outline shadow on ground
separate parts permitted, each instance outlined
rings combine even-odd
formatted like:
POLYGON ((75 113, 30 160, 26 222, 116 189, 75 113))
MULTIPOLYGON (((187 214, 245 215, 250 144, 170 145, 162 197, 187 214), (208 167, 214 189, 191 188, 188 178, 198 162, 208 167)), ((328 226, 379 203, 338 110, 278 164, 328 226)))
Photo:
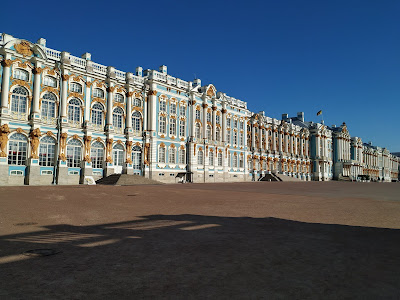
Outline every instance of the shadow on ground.
POLYGON ((398 298, 400 287, 400 230, 307 223, 273 218, 239 218, 190 215, 150 215, 135 221, 87 226, 60 225, 40 227, 40 231, 0 237, 0 297, 4 299, 24 298, 37 299, 98 299, 121 298, 204 299, 317 298, 321 299, 344 298, 358 299, 385 298, 398 298), (45 257, 34 257, 19 255, 25 251, 37 248, 52 248, 63 252, 45 257))

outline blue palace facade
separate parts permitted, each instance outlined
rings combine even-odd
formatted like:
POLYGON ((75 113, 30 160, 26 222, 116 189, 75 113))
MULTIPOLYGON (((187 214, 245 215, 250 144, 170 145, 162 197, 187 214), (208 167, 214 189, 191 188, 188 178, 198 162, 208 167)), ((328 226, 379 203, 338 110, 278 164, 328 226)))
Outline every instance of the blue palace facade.
POLYGON ((135 174, 163 182, 172 183, 184 180, 192 182, 231 182, 263 180, 269 176, 287 176, 306 181, 334 179, 392 181, 398 179, 399 158, 391 154, 387 149, 364 143, 360 138, 351 136, 345 123, 339 126, 329 126, 319 123, 307 122, 301 112, 294 117, 283 114, 281 120, 266 116, 264 112, 253 113, 247 107, 247 103, 217 90, 213 84, 202 85, 201 80, 187 81, 169 75, 166 65, 154 70, 137 67, 135 72, 125 72, 93 62, 89 52, 79 57, 47 47, 45 38, 34 43, 2 33, 0 37, 0 185, 45 185, 53 183, 53 173, 58 184, 83 184, 86 178, 98 179, 115 173, 135 174))

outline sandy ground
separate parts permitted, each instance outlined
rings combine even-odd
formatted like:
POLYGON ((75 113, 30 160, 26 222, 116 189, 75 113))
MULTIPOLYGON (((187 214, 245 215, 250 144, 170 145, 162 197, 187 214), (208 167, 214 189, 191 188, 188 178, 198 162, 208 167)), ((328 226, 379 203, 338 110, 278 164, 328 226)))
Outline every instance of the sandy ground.
POLYGON ((258 182, 254 183, 141 186, 0 187, 0 299, 261 299, 400 299, 400 183, 300 182, 258 182), (59 254, 43 257, 23 256, 24 251, 42 248, 55 249, 59 254))

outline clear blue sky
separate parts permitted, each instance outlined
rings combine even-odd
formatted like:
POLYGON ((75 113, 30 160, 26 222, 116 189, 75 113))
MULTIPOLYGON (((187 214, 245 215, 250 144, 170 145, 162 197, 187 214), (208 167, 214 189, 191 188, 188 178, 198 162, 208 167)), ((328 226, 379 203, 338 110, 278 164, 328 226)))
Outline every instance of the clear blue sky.
POLYGON ((15 1, 5 1, 2 5, 2 16, 0 20, 0 31, 35 42, 40 37, 46 38, 48 47, 69 52, 78 56, 85 52, 92 52, 92 60, 125 71, 134 71, 136 65, 156 70, 162 64, 168 65, 168 73, 185 80, 193 80, 195 75, 205 83, 213 83, 219 91, 248 102, 249 109, 253 111, 265 111, 268 116, 279 118, 283 112, 293 116, 299 111, 305 111, 306 120, 319 121, 316 112, 322 108, 326 125, 340 125, 344 120, 347 124, 351 135, 361 137, 364 142, 372 141, 375 145, 388 147, 392 152, 400 151, 399 117, 400 101, 400 1, 352 0, 311 1, 307 0, 241 1, 142 1, 46 1, 21 5, 17 10, 15 1))

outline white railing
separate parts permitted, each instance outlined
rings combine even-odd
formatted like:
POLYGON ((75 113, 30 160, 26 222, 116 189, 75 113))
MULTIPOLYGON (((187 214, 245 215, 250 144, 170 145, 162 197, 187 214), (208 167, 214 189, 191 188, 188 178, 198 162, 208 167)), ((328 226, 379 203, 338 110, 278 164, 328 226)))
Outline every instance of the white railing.
POLYGON ((189 87, 189 83, 183 80, 179 79, 177 79, 177 86, 181 88, 187 88, 189 87))
POLYGON ((61 59, 61 52, 59 51, 48 48, 45 48, 45 51, 48 58, 53 60, 58 61, 61 59))
POLYGON ((142 131, 140 130, 133 130, 133 135, 139 137, 143 136, 142 135, 142 131))
POLYGON ((103 65, 96 63, 92 62, 93 71, 97 73, 104 74, 108 73, 107 72, 107 67, 103 65))
POLYGON ((176 85, 177 81, 176 78, 173 77, 169 75, 167 75, 167 83, 170 84, 176 85))
POLYGON ((70 60, 72 65, 82 68, 86 68, 86 60, 75 56, 70 55, 70 60))
POLYGON ((153 79, 165 82, 167 81, 167 75, 156 71, 152 71, 152 76, 151 76, 153 79))
POLYGON ((122 71, 116 70, 115 73, 117 78, 125 80, 123 79, 125 79, 125 75, 126 73, 122 71))
POLYGON ((136 76, 133 76, 134 82, 137 84, 143 85, 144 83, 144 78, 136 76))

